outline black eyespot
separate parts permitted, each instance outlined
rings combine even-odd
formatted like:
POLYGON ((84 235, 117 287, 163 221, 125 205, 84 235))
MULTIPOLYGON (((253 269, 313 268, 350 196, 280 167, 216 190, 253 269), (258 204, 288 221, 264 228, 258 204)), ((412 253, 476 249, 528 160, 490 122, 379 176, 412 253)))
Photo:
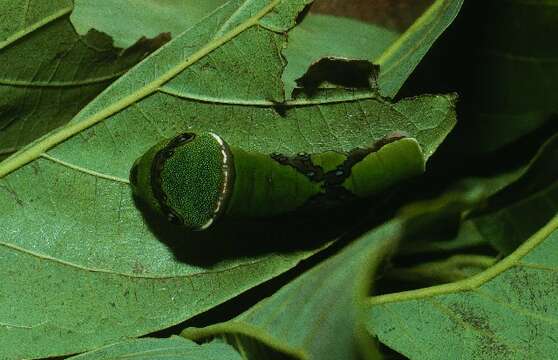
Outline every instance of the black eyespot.
POLYGON ((138 180, 138 167, 137 163, 135 163, 132 168, 130 172, 130 181, 132 185, 137 186, 138 180))

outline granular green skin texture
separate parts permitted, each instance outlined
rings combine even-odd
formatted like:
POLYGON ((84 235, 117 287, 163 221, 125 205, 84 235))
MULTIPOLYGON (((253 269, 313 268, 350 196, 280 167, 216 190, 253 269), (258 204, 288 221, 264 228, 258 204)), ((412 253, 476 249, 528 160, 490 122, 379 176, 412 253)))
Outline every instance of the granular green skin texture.
POLYGON ((227 192, 225 188, 228 177, 232 175, 227 167, 228 155, 224 144, 220 143, 216 137, 208 133, 196 134, 192 140, 179 145, 173 149, 168 148, 173 152, 165 160, 160 176, 160 187, 165 196, 163 200, 169 208, 173 209, 175 213, 184 224, 193 229, 204 229, 210 226, 214 220, 224 208, 227 192))

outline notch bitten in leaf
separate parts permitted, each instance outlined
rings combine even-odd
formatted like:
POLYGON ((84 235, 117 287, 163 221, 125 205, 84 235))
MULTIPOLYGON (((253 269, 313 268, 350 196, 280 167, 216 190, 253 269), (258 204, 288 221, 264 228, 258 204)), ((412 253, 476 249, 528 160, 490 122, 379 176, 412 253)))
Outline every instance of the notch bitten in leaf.
POLYGON ((312 64, 304 76, 295 81, 303 89, 295 89, 306 92, 310 94, 315 92, 320 87, 327 87, 331 85, 351 89, 368 89, 375 90, 377 86, 377 80, 379 67, 369 61, 363 60, 358 60, 335 57, 327 57, 319 60, 312 64))

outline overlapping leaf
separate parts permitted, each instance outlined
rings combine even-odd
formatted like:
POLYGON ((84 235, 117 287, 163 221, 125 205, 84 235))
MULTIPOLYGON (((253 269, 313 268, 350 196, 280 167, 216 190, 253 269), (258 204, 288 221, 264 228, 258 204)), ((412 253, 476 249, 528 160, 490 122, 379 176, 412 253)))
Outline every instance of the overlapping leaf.
POLYGON ((124 51, 113 47, 110 38, 96 31, 92 31, 82 36, 76 34, 69 20, 73 7, 72 0, 37 1, 4 1, 0 2, 0 83, 0 159, 49 131, 67 122, 85 105, 122 74, 161 43, 144 41, 124 51))
POLYGON ((197 340, 216 337, 226 339, 250 359, 279 358, 314 359, 359 359, 363 356, 369 356, 376 352, 370 339, 362 334, 360 319, 361 302, 366 294, 371 275, 387 255, 397 244, 402 235, 402 223, 394 220, 365 235, 348 246, 339 253, 313 268, 285 286, 272 296, 257 304, 246 312, 227 322, 200 329, 192 328, 186 329, 181 335, 197 340))
POLYGON ((436 0, 413 24, 410 28, 405 31, 381 56, 375 59, 375 63, 380 66, 380 71, 378 81, 381 96, 394 97, 398 92, 407 78, 413 71, 433 44, 443 32, 453 21, 459 12, 464 0, 436 0))
POLYGON ((483 40, 479 47, 476 59, 483 65, 479 67, 478 81, 474 85, 472 102, 476 111, 468 129, 469 139, 474 135, 480 150, 492 150, 512 142, 522 136, 531 132, 550 120, 552 115, 558 116, 558 91, 553 79, 558 78, 558 48, 547 41, 558 36, 558 1, 525 2, 513 0, 504 7, 497 1, 490 1, 482 8, 487 20, 477 31, 483 40), (488 17, 501 19, 496 22, 490 21, 488 17))
POLYGON ((410 358, 446 359, 451 358, 496 359, 523 358, 544 358, 554 353, 556 339, 552 336, 558 332, 555 305, 558 299, 555 283, 558 259, 558 216, 554 218, 509 256, 491 268, 471 278, 459 282, 411 291, 372 297, 369 302, 368 330, 388 346, 410 358))
POLYGON ((75 6, 71 16, 71 20, 78 33, 84 35, 92 29, 104 32, 113 38, 116 46, 125 48, 131 46, 143 37, 152 38, 167 32, 174 37, 195 24, 209 13, 226 2, 226 0, 184 1, 174 1, 156 2, 148 0, 74 0, 75 6))
MULTIPOLYGON (((462 0, 436 0, 405 32, 398 34, 382 27, 337 17, 310 15, 296 28, 292 32, 284 55, 288 63, 283 76, 287 98, 290 98, 293 89, 297 87, 295 80, 300 79, 308 68, 322 58, 330 58, 352 60, 361 60, 352 65, 356 75, 338 66, 327 69, 329 76, 335 75, 340 76, 346 81, 349 76, 371 77, 369 87, 386 97, 394 97, 412 72, 436 40, 452 22, 458 14, 463 2, 462 0), (363 60, 380 67, 371 74, 361 73, 355 67, 362 65, 363 60)), ((368 79, 364 78, 364 82, 366 86, 368 79)))
POLYGON ((410 267, 392 268, 384 279, 384 282, 392 282, 401 285, 412 284, 417 287, 423 287, 459 281, 468 278, 481 272, 489 268, 494 265, 496 261, 494 257, 485 255, 465 254, 457 254, 442 260, 438 260, 425 262, 410 267))
MULTIPOLYGON (((553 165, 557 160, 556 146, 558 135, 554 135, 547 141, 529 164, 503 177, 497 177, 488 183, 491 195, 482 211, 471 212, 463 219, 457 236, 451 241, 420 244, 420 252, 491 243, 504 252, 510 252, 520 245, 512 254, 486 271, 467 279, 436 287, 378 296, 370 298, 368 326, 370 331, 378 335, 381 341, 410 358, 468 358, 491 359, 523 357, 543 357, 553 346, 554 339, 546 335, 556 332, 555 315, 551 310, 558 297, 553 288, 558 238, 556 179, 553 165)), ((420 264, 412 268, 394 270, 395 276, 391 276, 392 281, 420 282, 427 280, 431 282, 458 280, 469 272, 481 270, 495 260, 485 256, 463 255, 438 262, 420 264)), ((411 245, 414 239, 412 233, 406 244, 411 245)), ((424 210, 424 205, 413 210, 424 210)), ((410 249, 409 253, 418 253, 410 249)))

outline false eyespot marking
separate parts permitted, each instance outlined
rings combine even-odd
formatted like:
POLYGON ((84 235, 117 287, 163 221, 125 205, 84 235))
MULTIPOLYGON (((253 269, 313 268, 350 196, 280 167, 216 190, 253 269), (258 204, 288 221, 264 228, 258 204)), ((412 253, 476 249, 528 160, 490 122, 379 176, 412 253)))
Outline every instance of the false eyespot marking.
POLYGON ((274 216, 297 210, 314 210, 332 207, 376 194, 406 178, 420 174, 424 169, 424 157, 417 141, 401 133, 395 133, 382 138, 370 147, 356 148, 346 153, 331 151, 311 154, 301 153, 291 156, 275 153, 268 155, 231 146, 217 134, 209 132, 181 134, 172 139, 164 140, 147 151, 134 165, 130 173, 130 179, 134 193, 154 210, 191 230, 203 230, 210 227, 223 216, 238 218, 247 217, 253 218, 274 216))
POLYGON ((131 184, 135 195, 145 202, 152 209, 166 217, 169 221, 183 225, 192 230, 203 230, 211 226, 217 218, 225 212, 234 176, 234 167, 232 163, 232 157, 225 142, 215 133, 184 133, 173 138, 162 141, 151 148, 135 163, 130 175, 131 184))

